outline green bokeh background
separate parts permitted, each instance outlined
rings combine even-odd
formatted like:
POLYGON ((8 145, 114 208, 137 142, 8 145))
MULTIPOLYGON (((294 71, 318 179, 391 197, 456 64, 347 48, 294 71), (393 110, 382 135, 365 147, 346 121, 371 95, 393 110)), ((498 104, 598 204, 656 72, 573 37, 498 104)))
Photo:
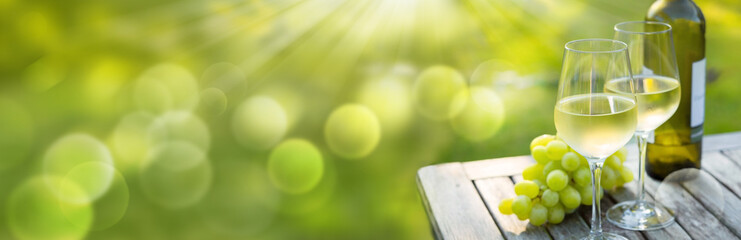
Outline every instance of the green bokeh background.
MULTIPOLYGON (((85 238, 94 239, 431 239, 429 225, 415 185, 416 169, 431 164, 528 154, 528 142, 537 135, 554 132, 552 113, 564 42, 580 38, 611 38, 614 23, 642 19, 652 1, 504 0, 427 1, 423 0, 216 0, 154 1, 134 0, 88 1, 0 0, 0 155, 0 239, 14 239, 8 198, 17 190, 39 189, 45 151, 58 139, 73 133, 85 133, 98 139, 111 150, 116 168, 129 188, 111 188, 108 195, 91 204, 95 215, 112 212, 102 220, 112 221, 122 205, 127 208, 120 220, 110 228, 86 232, 85 238), (482 87, 496 93, 504 107, 504 123, 494 135, 476 143, 456 133, 449 120, 432 120, 421 113, 413 99, 414 83, 421 72, 434 65, 446 65, 459 71, 468 86, 482 87), (197 164, 206 175, 172 174, 184 178, 155 183, 142 180, 142 170, 149 164, 126 160, 146 158, 157 141, 146 142, 156 118, 184 114, 198 119, 174 123, 168 129, 152 130, 170 140, 189 140, 208 154, 205 161, 197 164), (357 103, 369 106, 380 122, 380 140, 369 155, 347 159, 328 146, 324 128, 329 115, 340 106, 357 103), (306 139, 321 153, 322 169, 320 182, 306 193, 284 192, 270 178, 267 165, 272 149, 280 142, 293 138, 306 139), (194 204, 174 207, 152 199, 143 188, 166 185, 177 181, 169 191, 194 197, 187 184, 207 188, 194 204), (161 88, 138 85, 147 70, 164 63, 180 70, 161 88), (234 118, 239 105, 255 96, 272 98, 283 110, 258 105, 234 118), (247 130, 233 131, 233 119, 252 119, 247 130), (279 116, 285 124, 261 121, 259 116, 279 116), (160 107, 162 90, 175 97, 160 107), (390 89, 370 84, 392 78, 390 89), (260 132, 242 141, 236 135, 260 132), (20 188, 31 180, 35 188, 20 188)), ((697 0, 707 19, 708 84, 706 98, 705 133, 710 134, 740 130, 741 70, 738 65, 741 54, 741 4, 734 0, 697 0)), ((13 209, 13 213, 53 211, 54 205, 38 209, 13 209)), ((48 192, 40 192, 33 196, 54 196, 48 192)))

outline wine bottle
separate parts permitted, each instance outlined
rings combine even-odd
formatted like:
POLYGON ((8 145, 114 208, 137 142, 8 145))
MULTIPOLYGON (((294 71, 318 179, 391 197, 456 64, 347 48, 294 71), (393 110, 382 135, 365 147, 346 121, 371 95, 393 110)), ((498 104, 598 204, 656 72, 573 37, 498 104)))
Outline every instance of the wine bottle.
POLYGON ((657 21, 671 24, 681 87, 681 97, 680 104, 675 114, 666 122, 654 131, 653 139, 649 139, 646 152, 647 156, 646 171, 653 179, 662 180, 671 173, 682 168, 701 168, 702 143, 704 116, 705 84, 706 73, 705 45, 705 19, 699 7, 691 0, 656 0, 649 9, 646 19, 650 21, 657 21))

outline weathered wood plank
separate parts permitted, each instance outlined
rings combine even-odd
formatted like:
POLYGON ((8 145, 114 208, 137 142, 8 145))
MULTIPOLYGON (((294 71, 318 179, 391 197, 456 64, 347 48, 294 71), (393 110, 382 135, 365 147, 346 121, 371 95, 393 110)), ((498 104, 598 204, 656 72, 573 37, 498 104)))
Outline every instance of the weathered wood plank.
POLYGON ((479 179, 495 177, 519 175, 527 167, 535 163, 535 160, 530 156, 519 156, 515 157, 511 157, 494 159, 476 161, 466 162, 462 163, 465 170, 470 179, 474 180, 479 179))
MULTIPOLYGON (((734 165, 741 166, 741 148, 733 148, 731 149, 726 149, 721 151, 721 153, 728 157, 734 165)), ((702 164, 705 164, 705 162, 702 162, 702 164)))
MULTIPOLYGON (((576 214, 567 214, 562 223, 558 224, 548 224, 545 226, 548 231, 554 239, 572 239, 578 237, 585 236, 589 234, 589 228, 586 222, 580 217, 576 214)), ((517 183, 524 180, 521 175, 516 175, 511 177, 514 183, 517 183)))
MULTIPOLYGON (((646 239, 656 239, 661 240, 668 239, 677 240, 692 239, 683 228, 679 225, 675 223, 664 228, 656 230, 648 231, 643 231, 641 232, 646 239)), ((625 201, 636 200, 636 181, 632 181, 634 182, 626 183, 623 188, 618 188, 612 191, 608 191, 608 196, 615 202, 617 203, 625 201)), ((655 201, 650 195, 646 194, 645 196, 645 200, 651 202, 655 201)))
POLYGON ((465 173, 460 163, 449 163, 424 167, 419 170, 417 174, 418 185, 436 236, 440 239, 505 239, 502 235, 479 195, 473 184, 465 173))
POLYGON ((521 221, 514 215, 505 215, 500 213, 498 209, 499 202, 504 199, 515 197, 513 182, 507 177, 496 177, 484 179, 475 180, 474 183, 480 194, 485 204, 487 205, 490 212, 495 219, 506 239, 547 239, 549 236, 544 227, 530 225, 528 221, 521 221))
POLYGON ((741 176, 741 169, 732 164, 725 167, 719 166, 712 168, 709 167, 717 164, 724 160, 728 161, 728 159, 718 152, 708 152, 703 157, 705 162, 706 170, 711 170, 719 168, 723 168, 727 170, 726 175, 716 175, 716 179, 708 175, 705 181, 687 181, 681 185, 700 202, 704 205, 706 210, 712 213, 732 231, 741 238, 741 199, 726 186, 739 183, 738 177, 732 176, 741 176), (721 199, 710 189, 720 189, 721 199), (717 184, 717 186, 707 186, 711 184, 717 184))
POLYGON ((735 132, 716 134, 705 136, 703 139, 703 151, 714 151, 726 149, 737 148, 741 148, 741 131, 735 132))
POLYGON ((741 197, 741 167, 733 163, 729 157, 716 151, 717 152, 707 152, 703 154, 702 168, 711 174, 720 182, 733 192, 736 196, 741 197))
POLYGON ((676 221, 694 239, 737 239, 736 235, 722 222, 706 209, 701 203, 685 190, 680 188, 675 191, 662 191, 661 197, 655 195, 660 183, 650 178, 646 178, 646 191, 656 199, 674 206, 676 221))
MULTIPOLYGON (((603 197, 600 204, 602 219, 602 226, 603 232, 618 234, 625 237, 629 239, 646 239, 641 233, 637 231, 633 231, 622 229, 608 222, 606 218, 605 214, 608 209, 614 205, 614 202, 608 197, 603 197)), ((592 206, 588 206, 584 205, 579 208, 576 213, 578 213, 582 218, 591 228, 592 206)))
POLYGON ((564 221, 558 224, 548 224, 546 227, 551 235, 555 240, 578 239, 583 236, 587 236, 589 233, 589 228, 582 218, 577 214, 567 214, 564 219, 564 221))

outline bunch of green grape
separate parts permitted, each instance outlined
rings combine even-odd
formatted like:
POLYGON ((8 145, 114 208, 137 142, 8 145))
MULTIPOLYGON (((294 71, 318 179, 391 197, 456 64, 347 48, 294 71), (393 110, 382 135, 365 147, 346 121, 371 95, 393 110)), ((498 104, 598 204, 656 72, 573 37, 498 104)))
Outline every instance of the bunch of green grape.
MULTIPOLYGON (((522 174, 524 180, 515 184, 514 189, 517 197, 502 200, 499 205, 499 211, 505 215, 514 214, 521 220, 529 219, 532 225, 541 225, 547 222, 557 224, 563 221, 565 214, 574 212, 581 204, 592 205, 592 189, 590 169, 586 158, 577 153, 564 142, 553 135, 544 134, 533 139, 530 146, 532 156, 537 163, 525 169, 522 174)), ((622 148, 606 159, 600 174, 601 185, 603 189, 611 189, 624 184, 633 180, 632 171, 623 165, 627 152, 626 148, 622 148)), ((603 191, 600 191, 599 198, 603 198, 603 191)))

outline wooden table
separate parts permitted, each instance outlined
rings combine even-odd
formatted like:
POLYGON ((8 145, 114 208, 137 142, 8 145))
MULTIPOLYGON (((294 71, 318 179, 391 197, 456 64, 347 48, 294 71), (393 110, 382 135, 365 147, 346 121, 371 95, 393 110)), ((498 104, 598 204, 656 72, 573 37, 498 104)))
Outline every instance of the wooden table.
MULTIPOLYGON (((591 206, 582 206, 576 213, 567 215, 562 224, 552 225, 534 226, 519 220, 513 215, 504 215, 499 212, 497 207, 500 200, 516 196, 513 190, 514 183, 522 180, 520 173, 526 167, 535 162, 530 156, 513 157, 466 162, 447 163, 423 167, 418 171, 417 180, 419 190, 436 239, 574 239, 588 234, 591 215, 591 206)), ((677 207, 677 222, 664 229, 651 231, 629 231, 618 228, 605 220, 603 222, 603 231, 618 233, 630 239, 741 239, 741 132, 709 135, 704 138, 702 168, 714 181, 716 188, 721 195, 711 196, 699 193, 703 190, 690 186, 685 186, 676 191, 661 191, 662 195, 668 193, 667 199, 673 199, 677 207), (723 206, 723 211, 710 211, 711 206, 723 206)), ((602 214, 616 202, 634 199, 635 180, 612 192, 602 199, 602 214)), ((646 188, 648 192, 647 199, 651 201, 661 183, 647 177, 646 188)), ((629 157, 626 163, 637 170, 637 154, 635 144, 629 144, 629 157)))

